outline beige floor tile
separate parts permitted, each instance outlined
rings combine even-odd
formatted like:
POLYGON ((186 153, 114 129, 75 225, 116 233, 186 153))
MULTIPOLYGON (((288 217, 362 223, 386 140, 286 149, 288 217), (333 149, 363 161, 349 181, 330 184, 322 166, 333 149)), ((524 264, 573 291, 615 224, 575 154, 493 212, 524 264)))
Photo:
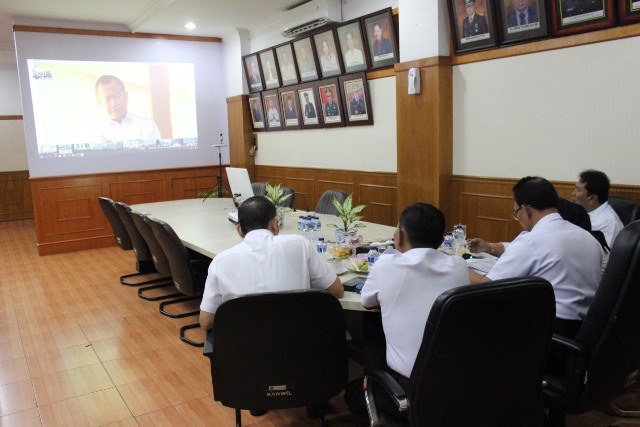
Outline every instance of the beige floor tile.
POLYGON ((183 348, 174 347, 170 347, 151 351, 105 362, 103 364, 116 385, 120 385, 164 374, 188 367, 192 366, 188 359, 182 355, 183 348))
POLYGON ((32 379, 37 401, 39 406, 45 405, 62 400, 114 387, 114 385, 103 366, 100 364, 96 364, 54 373, 38 377, 32 379))
POLYGON ((40 427, 41 425, 40 415, 38 409, 36 407, 23 411, 0 417, 0 427, 40 427))
POLYGON ((164 337, 155 335, 145 330, 144 333, 122 333, 121 335, 107 339, 93 342, 93 348, 101 361, 106 361, 121 358, 162 348, 171 347, 175 344, 175 340, 171 341, 164 337))
POLYGON ((130 419, 132 415, 115 388, 105 390, 80 396, 40 407, 42 423, 44 427, 93 427, 101 426, 120 421, 130 419))
POLYGON ((3 385, 25 380, 30 378, 28 368, 25 357, 18 358, 4 361, 0 362, 0 385, 3 385))
POLYGON ((32 379, 33 378, 56 372, 63 371, 99 363, 99 359, 91 346, 85 345, 80 345, 33 355, 27 356, 27 362, 32 379))
POLYGON ((4 416, 10 414, 22 411, 36 407, 36 401, 31 380, 25 380, 0 386, 0 416, 4 416))
POLYGON ((197 427, 220 426, 230 426, 234 425, 234 419, 227 413, 209 397, 202 398, 190 401, 149 413, 136 417, 140 427, 168 427, 181 426, 197 427))
POLYGON ((5 341, 0 341, 0 361, 13 359, 25 356, 23 344, 21 339, 18 338, 5 341))
POLYGON ((37 334, 23 337, 23 342, 25 354, 31 355, 69 347, 88 344, 88 341, 80 327, 75 327, 50 331, 49 333, 37 334))

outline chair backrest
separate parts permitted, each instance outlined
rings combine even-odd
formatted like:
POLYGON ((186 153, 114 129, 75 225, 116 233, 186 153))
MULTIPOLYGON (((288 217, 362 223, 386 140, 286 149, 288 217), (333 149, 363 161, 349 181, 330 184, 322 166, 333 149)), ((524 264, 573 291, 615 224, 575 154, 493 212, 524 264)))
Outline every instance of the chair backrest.
POLYGON ((407 394, 410 404, 408 418, 412 426, 542 426, 544 422, 542 395, 542 383, 544 362, 550 344, 555 313, 555 301, 553 287, 541 277, 507 279, 481 285, 462 286, 445 292, 435 302, 428 317, 423 340, 411 375, 407 394))
POLYGON ((334 198, 338 200, 339 203, 343 203, 348 196, 346 192, 339 190, 332 189, 334 190, 327 190, 323 193, 318 202, 315 208, 315 213, 326 214, 331 214, 336 216, 340 216, 332 201, 334 198))
POLYGON ((250 185, 252 185, 252 189, 254 194, 254 196, 265 196, 266 194, 266 183, 264 182, 254 182, 250 185))
POLYGON ((293 208, 294 203, 295 199, 295 191, 292 189, 288 187, 282 187, 283 193, 283 195, 291 194, 291 196, 282 203, 283 207, 293 208))
POLYGON ((625 392, 629 386, 634 385, 639 378, 640 366, 640 221, 634 221, 621 230, 614 242, 609 256, 609 260, 591 305, 581 328, 574 340, 592 351, 587 370, 587 381, 582 388, 578 401, 578 406, 583 408, 592 407, 598 402, 608 402, 625 392))
POLYGON ((640 219, 640 204, 632 200, 622 198, 610 197, 609 196, 608 201, 611 206, 618 215, 620 219, 625 226, 631 222, 640 219))
POLYGON ((169 262, 165 254, 157 240, 151 228, 150 221, 147 216, 139 212, 130 210, 132 211, 129 212, 135 225, 147 244, 156 270, 164 275, 169 276, 171 275, 171 271, 169 262))
POLYGON ((132 250, 133 246, 128 233, 116 209, 115 203, 112 199, 105 197, 99 197, 99 204, 111 226, 117 245, 124 250, 132 250))
POLYGON ((149 218, 152 230, 160 246, 164 252, 169 262, 172 279, 176 288, 182 293, 189 296, 193 296, 202 295, 206 278, 206 268, 202 268, 202 260, 193 258, 191 254, 168 223, 154 218, 149 218))
POLYGON ((210 357, 215 400, 229 407, 244 409, 279 409, 306 406, 323 403, 339 393, 346 385, 348 378, 347 346, 343 313, 339 301, 328 293, 316 290, 269 293, 247 295, 224 302, 217 310, 213 327, 213 353, 210 357))
POLYGON ((125 202, 116 202, 115 205, 116 210, 128 234, 132 244, 134 253, 139 261, 151 261, 152 258, 150 250, 145 240, 134 223, 130 214, 131 209, 125 202))

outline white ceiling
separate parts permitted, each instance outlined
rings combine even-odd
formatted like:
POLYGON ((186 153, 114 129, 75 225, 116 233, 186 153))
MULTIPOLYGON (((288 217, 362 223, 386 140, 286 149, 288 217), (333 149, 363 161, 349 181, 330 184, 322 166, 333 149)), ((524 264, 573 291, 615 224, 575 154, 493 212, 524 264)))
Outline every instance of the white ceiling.
POLYGON ((15 55, 13 45, 12 28, 15 16, 22 24, 25 20, 32 21, 47 20, 80 21, 85 23, 108 24, 119 26, 109 29, 146 33, 224 37, 238 29, 245 29, 251 32, 275 25, 280 13, 306 1, 304 0, 107 0, 1 0, 0 5, 0 70, 9 69, 15 70, 15 55), (183 25, 188 21, 193 21, 198 27, 192 31, 186 30, 183 25))

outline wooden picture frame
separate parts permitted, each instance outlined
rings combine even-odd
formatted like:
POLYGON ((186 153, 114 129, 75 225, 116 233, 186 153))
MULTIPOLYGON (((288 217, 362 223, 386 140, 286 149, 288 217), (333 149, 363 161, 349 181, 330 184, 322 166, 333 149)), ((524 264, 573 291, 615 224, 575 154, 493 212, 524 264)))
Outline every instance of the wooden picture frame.
POLYGON ((287 87, 289 88, 283 88, 278 91, 280 101, 282 109, 282 119, 284 130, 301 129, 301 119, 300 106, 297 94, 294 89, 287 87))
POLYGON ((263 107, 262 100, 260 93, 256 93, 248 96, 249 111, 250 111, 254 131, 263 131, 266 127, 264 111, 263 107))
POLYGON ((278 94, 278 90, 270 90, 262 93, 264 117, 265 119, 265 124, 268 131, 278 130, 282 130, 283 124, 282 113, 278 94))
POLYGON ((262 74, 260 68, 260 66, 257 54, 252 54, 243 57, 243 62, 245 73, 246 79, 249 89, 250 93, 257 92, 264 90, 262 74))
POLYGON ((496 28, 493 16, 493 0, 448 0, 449 4, 449 12, 454 43, 456 54, 464 53, 494 47, 497 45, 496 28))
POLYGON ((316 58, 315 47, 311 40, 311 36, 296 40, 293 43, 294 53, 295 51, 296 64, 298 69, 301 82, 305 82, 317 80, 319 78, 318 63, 316 58))
POLYGON ((322 120, 321 105, 318 101, 318 97, 315 84, 302 84, 291 88, 296 91, 300 108, 302 121, 301 125, 303 129, 310 129, 321 128, 324 123, 322 120))
POLYGON ((319 69, 322 78, 325 78, 340 75, 342 72, 342 58, 339 52, 334 31, 331 29, 312 35, 319 62, 319 69))
POLYGON ((275 47, 276 57, 278 65, 278 69, 280 74, 282 86, 287 86, 300 83, 298 72, 295 61, 295 57, 293 53, 293 48, 291 43, 285 43, 285 44, 275 47))
POLYGON ((370 62, 370 68, 374 69, 393 66, 398 60, 398 48, 393 18, 391 8, 368 15, 361 18, 362 26, 366 36, 370 62))
POLYGON ((616 21, 614 10, 613 0, 551 0, 551 18, 554 36, 562 36, 602 29, 614 26, 616 21))
POLYGON ((369 62, 362 32, 362 26, 360 20, 356 19, 345 23, 336 27, 336 33, 343 63, 344 71, 346 73, 358 72, 367 70, 369 62))
POLYGON ((341 100, 339 86, 337 78, 331 78, 318 82, 317 87, 317 93, 321 108, 319 109, 324 123, 324 127, 337 127, 344 126, 343 104, 341 100))
POLYGON ((549 35, 548 22, 548 12, 545 0, 497 0, 496 7, 499 17, 497 18, 500 25, 501 44, 507 44, 527 41, 546 37, 549 35))
POLYGON ((340 87, 342 91, 343 103, 343 107, 345 114, 346 123, 348 126, 361 125, 373 125, 373 116, 371 106, 371 100, 368 87, 368 83, 366 75, 363 71, 362 73, 347 75, 339 77, 340 87))
POLYGON ((275 56, 274 50, 270 48, 257 53, 259 57, 261 67, 265 90, 274 89, 280 87, 281 83, 280 76, 278 70, 278 65, 275 56))
POLYGON ((618 22, 622 25, 626 25, 635 23, 640 22, 640 0, 617 0, 618 10, 618 22))

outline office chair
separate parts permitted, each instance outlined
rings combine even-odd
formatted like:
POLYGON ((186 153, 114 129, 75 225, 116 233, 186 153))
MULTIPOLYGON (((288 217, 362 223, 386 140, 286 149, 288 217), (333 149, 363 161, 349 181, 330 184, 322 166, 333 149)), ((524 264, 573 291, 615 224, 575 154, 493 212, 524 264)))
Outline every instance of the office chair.
POLYGON ((631 222, 640 219, 640 204, 632 200, 622 198, 610 197, 609 196, 608 201, 611 206, 618 215, 620 219, 625 226, 631 222))
POLYGON ((127 279, 150 275, 157 273, 149 252, 145 242, 139 235, 139 233, 134 233, 133 240, 119 214, 115 203, 112 199, 105 197, 99 197, 99 204, 105 216, 111 225, 117 245, 122 249, 127 251, 133 250, 136 257, 136 273, 127 274, 120 277, 120 283, 129 286, 138 286, 153 283, 159 278, 155 277, 148 280, 137 282, 132 282, 127 279))
POLYGON ((550 354, 561 352, 567 357, 564 371, 555 375, 545 374, 544 403, 550 410, 551 425, 564 426, 565 413, 578 414, 594 409, 612 409, 620 416, 640 416, 640 411, 622 411, 613 402, 637 384, 640 362, 640 221, 634 221, 621 230, 614 242, 609 256, 609 260, 596 293, 582 325, 574 339, 554 335, 550 354))
POLYGON ((284 207, 290 208, 293 209, 295 197, 295 191, 292 189, 288 187, 282 187, 283 193, 283 195, 291 194, 291 196, 284 201, 282 205, 284 207))
MULTIPOLYGON (((323 407, 328 400, 340 393, 347 383, 348 375, 346 332, 342 309, 338 299, 323 291, 311 290, 252 294, 225 301, 217 310, 213 327, 205 339, 204 355, 210 358, 214 398, 225 406, 235 409, 237 427, 241 427, 241 409, 281 409, 307 406, 323 407)), ((324 415, 321 409, 320 422, 324 426, 324 415)))
POLYGON ((393 425, 470 427, 475 426, 508 427, 543 426, 544 422, 542 395, 543 366, 551 338, 555 312, 555 298, 552 286, 543 278, 529 277, 502 280, 480 285, 467 285, 444 292, 435 302, 429 314, 422 342, 406 390, 387 371, 380 369, 374 370, 365 376, 365 397, 371 425, 393 425), (378 396, 387 394, 399 409, 395 414, 379 413, 373 391, 378 396))
POLYGON ((254 182, 251 184, 253 190, 254 196, 265 196, 266 194, 266 183, 264 182, 254 182))
POLYGON ((332 202, 333 199, 337 199, 339 203, 343 203, 348 196, 346 192, 339 190, 326 190, 322 195, 319 200, 315 208, 315 213, 324 214, 329 214, 339 216, 339 214, 332 202))
MULTIPOLYGON (((211 259, 201 256, 187 249, 168 223, 154 218, 149 218, 152 230, 160 246, 164 252, 169 262, 173 283, 177 290, 185 296, 161 302, 159 308, 160 313, 168 317, 179 318, 198 315, 200 310, 176 314, 166 311, 165 307, 169 305, 202 299, 208 269, 211 259)), ((180 327, 180 339, 193 346, 201 347, 204 343, 194 341, 185 337, 186 330, 200 327, 199 322, 180 327)))

